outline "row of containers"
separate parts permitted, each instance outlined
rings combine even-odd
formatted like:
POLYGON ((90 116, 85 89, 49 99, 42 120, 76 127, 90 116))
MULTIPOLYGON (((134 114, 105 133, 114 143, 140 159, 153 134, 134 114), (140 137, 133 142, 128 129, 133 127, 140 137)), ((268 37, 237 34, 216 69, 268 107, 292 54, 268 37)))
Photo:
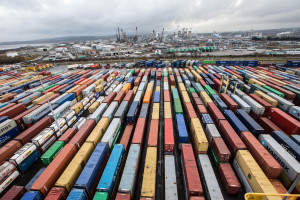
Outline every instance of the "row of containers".
MULTIPOLYGON (((1 187, 4 199, 22 198, 29 199, 132 199, 137 197, 155 199, 181 199, 180 197, 192 199, 224 199, 227 194, 238 195, 242 192, 269 193, 284 193, 300 175, 299 154, 299 86, 290 80, 298 81, 297 77, 274 68, 226 67, 204 65, 200 67, 195 66, 182 69, 132 69, 125 73, 114 71, 80 71, 63 75, 65 80, 73 80, 73 75, 83 74, 87 76, 62 93, 47 90, 48 99, 53 106, 54 112, 49 111, 43 117, 33 120, 40 113, 46 112, 39 108, 48 102, 43 94, 39 100, 31 103, 38 108, 19 111, 14 106, 21 104, 31 107, 20 102, 10 103, 2 108, 12 106, 3 110, 1 128, 4 123, 11 124, 0 129, 8 131, 14 121, 22 133, 8 139, 1 149, 1 187), (13 181, 21 177, 39 159, 45 165, 25 187, 13 185, 13 181), (164 196, 156 192, 159 186, 157 175, 164 169, 164 196), (225 93, 221 75, 225 84, 227 78, 234 78, 235 82, 225 93), (159 161, 159 153, 162 149, 163 153, 163 167, 159 161), (177 189, 183 185, 183 193, 177 189), (16 117, 23 120, 17 124, 16 117), (179 175, 183 184, 177 182, 179 175), (221 177, 221 186, 216 178, 221 177), (52 119, 57 118, 58 125, 52 119), (234 93, 234 85, 238 86, 234 93), (50 98, 57 94, 56 98, 50 98)), ((299 193, 299 181, 292 193, 299 193)), ((268 197, 268 199, 281 199, 278 197, 268 197)), ((25 92, 33 91, 29 88, 25 92)))

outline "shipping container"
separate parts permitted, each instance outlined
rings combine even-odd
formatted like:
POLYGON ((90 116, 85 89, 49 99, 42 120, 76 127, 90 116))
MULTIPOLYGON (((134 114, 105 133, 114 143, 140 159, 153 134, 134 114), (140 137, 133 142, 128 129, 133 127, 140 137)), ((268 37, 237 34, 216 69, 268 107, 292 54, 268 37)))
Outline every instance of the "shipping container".
POLYGON ((174 156, 172 155, 165 155, 165 199, 170 199, 174 200, 178 199, 176 175, 175 160, 174 156))

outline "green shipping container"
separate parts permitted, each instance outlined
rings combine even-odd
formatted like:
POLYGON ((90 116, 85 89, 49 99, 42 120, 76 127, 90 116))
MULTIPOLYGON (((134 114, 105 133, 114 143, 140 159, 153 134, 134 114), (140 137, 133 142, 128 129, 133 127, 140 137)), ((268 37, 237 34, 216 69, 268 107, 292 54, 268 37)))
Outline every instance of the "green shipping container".
POLYGON ((296 94, 296 99, 298 99, 299 101, 300 97, 300 91, 295 89, 288 86, 283 86, 281 87, 287 90, 296 94))
POLYGON ((262 87, 277 95, 281 97, 284 97, 284 94, 266 85, 263 85, 262 87))
POLYGON ((174 98, 174 102, 175 112, 177 114, 183 114, 183 111, 180 100, 179 98, 174 98))
POLYGON ((217 167, 218 167, 219 163, 219 161, 215 152, 213 148, 212 148, 210 145, 209 150, 212 156, 214 162, 217 167))
POLYGON ((43 92, 45 88, 46 91, 47 90, 57 85, 58 84, 53 84, 49 86, 48 86, 43 89, 38 90, 41 92, 43 92))
POLYGON ((203 59, 202 64, 216 64, 216 61, 204 60, 203 59))
POLYGON ((174 99, 177 98, 179 99, 179 96, 178 91, 175 87, 173 90, 172 88, 172 94, 174 99))
POLYGON ((110 198, 107 192, 96 192, 94 196, 93 200, 110 200, 110 198))
POLYGON ((196 92, 194 88, 193 87, 189 87, 191 88, 188 88, 189 93, 192 94, 194 92, 196 92))
POLYGON ((212 88, 208 85, 204 85, 203 87, 204 89, 208 94, 210 96, 214 94, 216 94, 212 88))
POLYGON ((133 76, 134 75, 135 69, 131 69, 130 72, 133 76))
POLYGON ((56 141, 41 157, 42 162, 46 165, 49 165, 58 154, 65 145, 65 142, 63 141, 56 141))
POLYGON ((193 65, 193 69, 196 70, 199 68, 195 66, 194 67, 193 65))
POLYGON ((168 74, 165 70, 164 75, 165 78, 166 76, 167 78, 168 74))

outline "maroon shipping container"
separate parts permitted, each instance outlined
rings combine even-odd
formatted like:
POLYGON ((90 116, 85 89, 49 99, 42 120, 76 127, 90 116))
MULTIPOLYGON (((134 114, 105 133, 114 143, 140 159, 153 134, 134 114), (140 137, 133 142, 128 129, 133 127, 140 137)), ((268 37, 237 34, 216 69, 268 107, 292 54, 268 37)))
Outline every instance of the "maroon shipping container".
MULTIPOLYGON (((61 95, 59 94, 55 94, 53 95, 49 97, 48 96, 49 102, 50 102, 54 100, 61 95)), ((46 99, 41 102, 37 104, 39 105, 43 105, 47 103, 48 103, 47 99, 46 99)))
POLYGON ((242 150, 247 149, 247 148, 241 139, 231 126, 227 120, 221 120, 219 123, 219 128, 220 132, 226 143, 232 154, 235 155, 238 150, 242 150))
POLYGON ((66 189, 58 187, 53 187, 50 191, 49 193, 44 200, 65 200, 68 196, 68 191, 67 193, 66 189))
POLYGON ((125 151, 127 152, 127 149, 130 144, 130 140, 133 130, 133 125, 128 125, 130 124, 126 125, 126 127, 124 131, 121 139, 120 144, 123 144, 124 146, 125 151))
POLYGON ((69 142, 69 144, 73 144, 77 146, 78 149, 82 146, 85 141, 96 125, 95 121, 90 119, 89 118, 79 130, 73 137, 69 142))
POLYGON ((73 91, 73 93, 74 93, 76 97, 80 95, 85 88, 87 88, 87 87, 86 83, 85 85, 83 85, 73 91))
POLYGON ((40 191, 45 197, 58 179, 64 171, 71 161, 75 155, 77 151, 77 149, 75 145, 70 144, 66 144, 64 147, 38 178, 33 184, 29 190, 40 191))
POLYGON ((182 144, 182 161, 183 169, 185 176, 185 180, 187 192, 188 197, 193 196, 203 196, 203 190, 202 185, 200 179, 199 173, 194 155, 193 148, 191 144, 182 144))
POLYGON ((221 93, 220 96, 220 97, 223 101, 228 107, 229 109, 235 113, 238 108, 238 104, 226 94, 225 93, 221 93))
POLYGON ((259 114, 254 113, 251 109, 249 115, 256 121, 258 121, 260 117, 263 117, 261 116, 263 115, 259 114))
POLYGON ((199 98, 201 97, 196 97, 198 98, 192 98, 193 101, 195 105, 203 105, 203 103, 201 99, 199 98))
POLYGON ((9 103, 9 104, 1 108, 0 109, 0 113, 8 109, 8 108, 12 108, 11 107, 16 105, 16 103, 9 103))
POLYGON ((134 84, 134 86, 139 86, 139 85, 141 81, 141 76, 143 75, 139 76, 135 79, 134 84))
POLYGON ((285 132, 275 124, 272 121, 265 117, 261 117, 258 121, 259 125, 261 125, 264 130, 264 132, 269 133, 267 134, 271 134, 275 131, 278 131, 285 132))
POLYGON ((142 144, 143 142, 145 129, 146 123, 146 119, 144 118, 138 118, 135 129, 132 140, 133 145, 134 144, 142 144))
POLYGON ((186 111, 187 109, 187 115, 190 122, 192 118, 197 118, 197 115, 195 111, 191 102, 187 102, 186 104, 185 102, 186 111))
POLYGON ((196 92, 192 92, 191 94, 192 98, 198 98, 199 97, 197 93, 196 92))
POLYGON ((139 72, 138 77, 142 77, 143 76, 143 72, 139 72))
POLYGON ((27 191, 25 187, 23 186, 19 186, 13 185, 6 193, 1 199, 2 200, 20 200, 27 191))
POLYGON ((14 153, 22 147, 22 146, 21 142, 20 142, 16 140, 12 140, 10 141, 2 147, 0 149, 0 163, 1 163, 6 160, 13 156, 14 153))
POLYGON ((157 80, 161 80, 161 72, 159 70, 157 73, 157 80))
POLYGON ((43 130, 49 126, 51 125, 52 121, 53 120, 49 117, 47 116, 43 118, 35 124, 30 127, 26 130, 14 138, 14 140, 18 140, 24 145, 43 130))
POLYGON ((40 105, 36 105, 31 108, 14 117, 13 119, 17 124, 21 131, 25 130, 27 128, 23 120, 23 117, 33 111, 39 107, 40 107, 40 105))
POLYGON ((215 123, 216 124, 218 125, 219 121, 222 120, 226 120, 226 119, 222 113, 219 109, 215 104, 216 103, 210 102, 208 104, 207 102, 207 107, 208 111, 215 123))
POLYGON ((271 108, 269 114, 268 118, 278 126, 286 133, 289 135, 294 134, 299 135, 300 133, 300 122, 289 115, 282 111, 278 108, 271 108))
POLYGON ((171 85, 175 85, 175 79, 173 75, 168 76, 170 77, 170 83, 171 85))
POLYGON ((280 165, 273 157, 261 144, 255 137, 251 132, 242 132, 241 135, 242 141, 246 144, 247 148, 258 164, 264 172, 268 178, 276 178, 280 175, 282 171, 282 167, 280 165))
POLYGON ((228 163, 220 163, 218 167, 219 175, 220 173, 221 180, 226 191, 226 193, 231 194, 238 194, 241 190, 241 185, 232 168, 230 164, 228 163))
POLYGON ((66 145, 69 141, 70 141, 77 132, 77 129, 75 128, 68 128, 66 132, 65 133, 64 132, 62 136, 58 138, 58 141, 64 141, 66 145))
POLYGON ((18 115, 25 111, 26 109, 25 105, 23 104, 17 104, 13 106, 7 109, 6 109, 0 113, 0 117, 5 116, 10 117, 8 118, 13 118, 18 115))
POLYGON ((118 105, 120 105, 122 101, 126 94, 126 91, 125 90, 121 90, 115 97, 113 101, 117 101, 118 103, 118 105))
POLYGON ((196 110, 200 117, 202 114, 207 114, 207 111, 204 105, 197 105, 196 110))
POLYGON ((231 154, 222 138, 213 138, 212 141, 212 147, 214 150, 219 161, 220 162, 229 162, 231 155, 231 154))
POLYGON ((164 102, 170 102, 170 96, 169 91, 164 91, 164 102))
POLYGON ((269 111, 272 107, 272 105, 264 100, 260 97, 255 94, 250 94, 248 95, 252 98, 265 108, 264 115, 262 116, 267 116, 269 112, 269 111))
POLYGON ((134 95, 134 91, 133 90, 129 90, 123 100, 124 101, 128 101, 130 103, 133 99, 134 95))
POLYGON ((134 74, 136 77, 140 72, 140 68, 136 68, 134 74))
POLYGON ((103 101, 103 103, 107 103, 109 106, 110 104, 116 96, 117 95, 116 92, 111 92, 103 101))
POLYGON ((157 147, 158 139, 159 124, 159 120, 155 119, 152 119, 150 125, 149 135, 148 142, 148 146, 152 146, 157 147))
POLYGON ((120 193, 118 192, 116 196, 115 200, 131 200, 131 196, 130 193, 126 194, 127 193, 120 193))

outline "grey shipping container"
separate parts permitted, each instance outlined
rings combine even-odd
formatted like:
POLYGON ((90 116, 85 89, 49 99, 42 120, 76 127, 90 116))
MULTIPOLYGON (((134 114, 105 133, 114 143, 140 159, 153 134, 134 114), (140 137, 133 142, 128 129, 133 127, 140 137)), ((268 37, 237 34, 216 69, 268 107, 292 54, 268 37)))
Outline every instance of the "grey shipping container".
POLYGON ((105 118, 109 118, 110 122, 111 121, 114 115, 118 108, 118 102, 114 101, 109 105, 109 106, 105 112, 104 113, 102 117, 105 118))
POLYGON ((275 93, 268 92, 268 96, 272 97, 273 98, 278 101, 278 103, 277 107, 286 112, 288 112, 291 107, 295 105, 294 104, 287 100, 283 98, 278 96, 279 95, 273 94, 275 93))
POLYGON ((244 110, 248 113, 250 112, 251 108, 247 103, 238 96, 234 94, 231 94, 231 98, 238 104, 240 108, 244 110))
POLYGON ((245 95, 241 98, 251 107, 251 109, 255 114, 262 115, 264 113, 265 109, 265 108, 250 97, 245 95))
POLYGON ((106 131, 101 140, 101 142, 104 142, 108 144, 110 148, 111 147, 112 147, 114 139, 117 137, 117 134, 121 125, 121 121, 120 118, 114 118, 111 122, 109 126, 106 131))
POLYGON ((300 120, 300 107, 298 106, 292 106, 289 110, 289 114, 290 114, 295 118, 299 120, 300 120))
POLYGON ((213 138, 220 137, 221 137, 221 136, 217 128, 214 124, 207 124, 206 127, 206 135, 210 145, 211 143, 213 138))
POLYGON ((243 186, 243 187, 247 193, 253 193, 253 191, 245 176, 236 160, 234 158, 233 163, 233 167, 243 186))
POLYGON ((116 112, 114 116, 116 118, 120 118, 122 122, 125 118, 129 108, 129 104, 128 101, 123 101, 120 105, 116 112))
POLYGON ((174 200, 178 199, 177 186, 176 175, 175 160, 173 155, 165 155, 165 199, 168 200, 174 200))
POLYGON ((108 104, 106 103, 101 103, 99 107, 97 108, 93 114, 89 116, 89 119, 91 119, 95 120, 96 123, 98 123, 103 114, 106 110, 108 108, 108 104))

